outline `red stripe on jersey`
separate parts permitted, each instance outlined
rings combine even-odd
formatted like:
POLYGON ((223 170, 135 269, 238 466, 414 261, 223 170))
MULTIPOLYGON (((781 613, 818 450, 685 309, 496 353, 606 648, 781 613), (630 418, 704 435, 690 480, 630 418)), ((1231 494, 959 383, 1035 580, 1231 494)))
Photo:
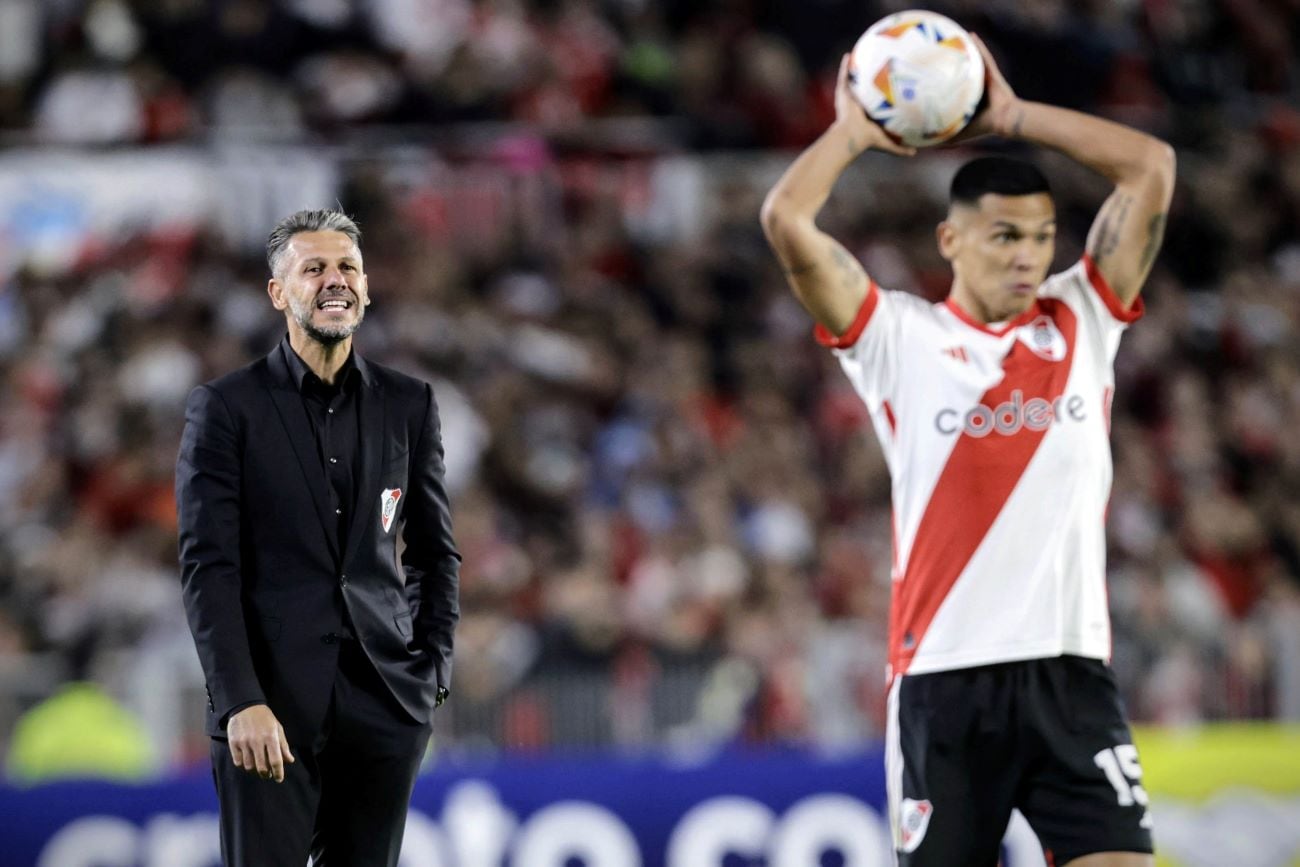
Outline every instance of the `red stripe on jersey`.
MULTIPOLYGON (((1047 432, 1023 428, 1009 436, 991 430, 983 438, 961 433, 931 495, 914 539, 901 583, 896 585, 891 605, 890 662, 896 674, 905 674, 932 620, 1005 505, 1047 432)), ((1003 363, 1004 378, 981 398, 980 403, 991 410, 1010 400, 1013 391, 1020 391, 1025 402, 1037 397, 1052 402, 1063 395, 1073 360, 1077 320, 1067 305, 1055 299, 1037 299, 1035 313, 1050 316, 1065 339, 1067 351, 1063 360, 1053 362, 1035 354, 1023 340, 1016 339, 1003 363)))
POLYGON ((875 281, 869 280, 868 291, 853 321, 843 334, 837 336, 819 322, 814 328, 814 338, 823 346, 836 349, 847 349, 855 344, 867 326, 879 302, 880 291, 875 281))
POLYGON ((896 434, 896 430, 897 426, 896 422, 896 418, 891 405, 889 401, 885 400, 881 403, 892 434, 896 434))
POLYGON ((1082 258, 1087 276, 1089 281, 1113 317, 1120 322, 1131 323, 1140 318, 1144 312, 1144 302, 1140 295, 1128 306, 1121 300, 1097 267, 1091 256, 1085 254, 1082 258))

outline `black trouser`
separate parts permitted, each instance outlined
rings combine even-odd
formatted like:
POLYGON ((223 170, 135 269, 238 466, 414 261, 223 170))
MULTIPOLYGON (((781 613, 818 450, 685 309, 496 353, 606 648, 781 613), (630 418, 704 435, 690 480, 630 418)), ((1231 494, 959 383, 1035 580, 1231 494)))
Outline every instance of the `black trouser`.
POLYGON ((285 766, 285 780, 279 784, 235 767, 226 741, 213 739, 211 751, 220 806, 222 862, 229 867, 300 867, 311 855, 313 867, 396 867, 411 793, 432 725, 417 723, 402 709, 356 643, 345 639, 341 645, 338 670, 324 727, 312 745, 290 743, 296 762, 285 766))

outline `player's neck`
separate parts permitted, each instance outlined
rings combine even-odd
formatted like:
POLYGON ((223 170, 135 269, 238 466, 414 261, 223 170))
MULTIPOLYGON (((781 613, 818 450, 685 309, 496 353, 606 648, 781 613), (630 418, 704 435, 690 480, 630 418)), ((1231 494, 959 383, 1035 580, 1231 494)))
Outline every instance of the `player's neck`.
POLYGON ((328 385, 332 384, 351 353, 351 336, 332 343, 324 343, 310 336, 302 328, 296 328, 291 325, 289 331, 289 339, 291 347, 314 374, 324 383, 328 385))
POLYGON ((996 327, 1006 320, 995 318, 993 314, 958 278, 953 283, 948 300, 959 308, 970 319, 986 327, 996 327))
POLYGON ((1015 321, 1025 314, 1033 305, 1033 298, 1027 299, 1023 307, 1008 310, 1001 308, 995 309, 983 301, 978 294, 966 287, 959 279, 955 279, 948 297, 948 303, 956 307, 965 318, 982 327, 995 330, 1015 321))

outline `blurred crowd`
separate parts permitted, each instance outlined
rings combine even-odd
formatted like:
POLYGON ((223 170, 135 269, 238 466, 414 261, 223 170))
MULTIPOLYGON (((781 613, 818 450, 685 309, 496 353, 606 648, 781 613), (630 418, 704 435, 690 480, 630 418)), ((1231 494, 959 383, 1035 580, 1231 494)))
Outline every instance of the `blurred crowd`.
MULTIPOLYGON (((454 699, 443 723, 445 741, 527 747, 578 741, 611 743, 765 741, 850 745, 881 734, 890 553, 888 476, 862 406, 788 291, 759 231, 757 209, 776 172, 827 123, 836 56, 891 3, 589 0, 0 0, 0 125, 16 142, 82 145, 202 142, 223 134, 327 143, 339 169, 338 201, 359 220, 374 303, 356 342, 365 355, 433 380, 440 401, 463 574, 454 699), (691 230, 643 218, 648 176, 679 178, 658 193, 691 230), (409 142, 400 164, 348 142, 370 128, 409 142), (643 137, 610 141, 583 134, 608 119, 644 121, 643 137), (448 152, 420 137, 472 128, 475 147, 448 152), (480 201, 483 173, 507 177, 504 208, 480 201), (434 191, 409 170, 412 147, 445 181, 434 191)), ((1128 332, 1117 362, 1110 567, 1116 668, 1133 716, 1161 723, 1300 716, 1300 284, 1300 8, 1291 2, 971 2, 932 3, 982 33, 1023 95, 1106 114, 1163 135, 1179 147, 1180 181, 1164 250, 1146 292, 1148 315, 1128 332)), ((0 294, 0 741, 22 711, 67 680, 100 681, 146 716, 160 678, 198 675, 178 596, 172 471, 188 389, 270 350, 284 327, 265 295, 266 268, 256 251, 199 222, 85 239, 69 267, 17 267, 0 294)), ((846 241, 881 285, 941 299, 949 276, 932 240, 951 172, 965 154, 945 151, 905 162, 871 154, 847 177, 825 212, 824 227, 846 241)), ((1052 155, 1037 155, 1055 186, 1061 225, 1057 267, 1074 262, 1105 188, 1100 180, 1052 155)), ((198 705, 170 724, 198 737, 164 759, 204 755, 198 705)))
MULTIPOLYGON (((823 127, 831 105, 824 85, 840 54, 875 17, 915 4, 903 0, 616 0, 1 0, 0 5, 0 130, 30 134, 38 141, 83 144, 178 141, 200 136, 285 137, 309 131, 336 135, 358 127, 512 121, 564 136, 582 121, 598 118, 673 118, 678 143, 688 148, 796 147, 823 127)), ((1250 111, 1261 97, 1293 97, 1297 78, 1297 9, 1293 0, 947 0, 924 5, 947 12, 998 46, 1023 95, 1077 107, 1102 106, 1148 120, 1172 107, 1191 112, 1182 134, 1196 139, 1205 109, 1250 111)))

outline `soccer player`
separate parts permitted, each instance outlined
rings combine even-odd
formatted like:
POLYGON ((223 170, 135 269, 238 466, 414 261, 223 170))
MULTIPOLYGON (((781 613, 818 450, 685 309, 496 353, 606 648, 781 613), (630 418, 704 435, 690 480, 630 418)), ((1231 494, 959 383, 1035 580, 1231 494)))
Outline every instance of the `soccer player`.
POLYGON ((1173 150, 1155 138, 1106 120, 1018 98, 978 38, 987 68, 986 103, 963 137, 992 134, 1055 149, 1108 178, 1115 185, 1089 232, 1085 254, 1072 268, 1049 277, 1056 229, 1053 200, 1045 177, 1031 164, 1003 158, 979 158, 961 168, 952 181, 950 209, 936 231, 939 249, 954 271, 950 295, 940 304, 878 287, 842 245, 816 227, 815 219, 842 170, 868 148, 910 156, 869 119, 848 88, 848 57, 840 66, 833 125, 792 164, 765 200, 761 223, 795 294, 816 320, 817 339, 832 349, 867 406, 890 469, 895 537, 886 756, 890 815, 898 863, 910 867, 993 867, 1013 808, 1019 808, 1039 836, 1050 865, 1080 867, 1148 867, 1155 862, 1142 772, 1108 662, 1111 645, 1106 593, 1104 520, 1112 473, 1108 434, 1115 354, 1123 331, 1143 314, 1139 291, 1160 245, 1175 174, 1173 150))

